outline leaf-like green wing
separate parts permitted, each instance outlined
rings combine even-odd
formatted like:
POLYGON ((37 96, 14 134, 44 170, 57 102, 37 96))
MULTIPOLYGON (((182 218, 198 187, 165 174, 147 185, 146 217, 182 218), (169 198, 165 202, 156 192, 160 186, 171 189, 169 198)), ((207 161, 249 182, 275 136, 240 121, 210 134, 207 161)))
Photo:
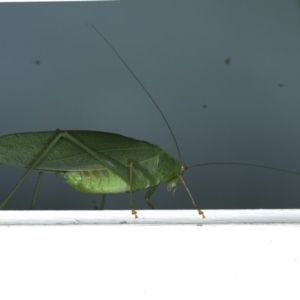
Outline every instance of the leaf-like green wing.
MULTIPOLYGON (((96 152, 112 158, 116 160, 125 166, 134 161, 141 163, 151 159, 156 156, 162 151, 159 147, 146 142, 137 140, 120 135, 111 133, 94 131, 67 131, 69 134, 87 147, 96 152)), ((54 132, 43 132, 21 133, 7 135, 0 137, 0 163, 3 164, 21 167, 29 167, 35 160, 38 156, 42 154, 58 133, 54 132)), ((37 167, 36 169, 52 172, 61 171, 80 171, 102 169, 103 165, 70 141, 62 137, 53 147, 37 167)))

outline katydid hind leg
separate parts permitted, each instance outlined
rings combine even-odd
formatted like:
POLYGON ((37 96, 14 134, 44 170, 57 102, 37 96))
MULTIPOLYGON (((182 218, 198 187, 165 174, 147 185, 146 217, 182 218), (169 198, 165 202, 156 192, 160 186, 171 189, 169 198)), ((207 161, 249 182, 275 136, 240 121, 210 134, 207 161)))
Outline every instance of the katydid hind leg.
POLYGON ((83 150, 92 157, 99 162, 112 171, 116 173, 119 177, 123 179, 129 183, 128 172, 128 168, 120 163, 114 159, 107 156, 98 152, 96 153, 88 147, 86 146, 70 134, 67 132, 62 132, 64 133, 63 137, 71 142, 83 150))
POLYGON ((40 171, 38 175, 38 176, 35 189, 33 197, 31 204, 30 209, 33 210, 37 199, 38 193, 40 186, 43 174, 43 171, 40 171))
POLYGON ((13 188, 9 194, 0 205, 0 209, 3 209, 4 207, 9 201, 14 194, 18 189, 20 186, 26 179, 30 174, 32 171, 32 169, 28 169, 25 173, 13 188))
POLYGON ((29 175, 37 166, 43 159, 58 141, 64 133, 60 132, 58 132, 58 134, 51 140, 47 146, 41 153, 37 158, 27 170, 21 178, 17 183, 9 194, 0 205, 0 209, 4 209, 2 208, 8 203, 11 198, 21 185, 26 179, 29 175))

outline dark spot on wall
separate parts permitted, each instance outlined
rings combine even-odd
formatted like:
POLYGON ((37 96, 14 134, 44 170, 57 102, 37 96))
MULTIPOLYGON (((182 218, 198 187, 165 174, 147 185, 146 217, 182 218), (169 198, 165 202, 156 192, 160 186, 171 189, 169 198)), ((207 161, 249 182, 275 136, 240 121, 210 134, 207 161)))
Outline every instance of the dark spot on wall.
POLYGON ((40 65, 41 63, 41 61, 37 59, 34 61, 31 62, 36 65, 40 65))
POLYGON ((230 64, 231 60, 232 59, 228 58, 227 59, 226 58, 224 62, 226 63, 224 64, 230 64))

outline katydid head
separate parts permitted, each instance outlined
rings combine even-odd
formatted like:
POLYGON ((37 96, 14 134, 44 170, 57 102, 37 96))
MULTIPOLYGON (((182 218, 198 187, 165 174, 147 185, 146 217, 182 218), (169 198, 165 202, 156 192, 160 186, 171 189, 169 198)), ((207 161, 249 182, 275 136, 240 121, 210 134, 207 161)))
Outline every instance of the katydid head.
POLYGON ((184 171, 188 168, 186 166, 184 163, 180 162, 161 149, 162 150, 160 156, 159 165, 158 163, 159 175, 159 180, 167 184, 167 187, 168 191, 173 191, 174 194, 175 189, 180 181, 181 181, 190 197, 194 207, 197 209, 199 214, 203 216, 204 219, 205 217, 204 213, 197 207, 197 206, 190 191, 189 190, 182 176, 184 171))
POLYGON ((169 192, 170 191, 178 185, 179 179, 178 174, 180 177, 183 173, 183 171, 182 164, 167 153, 162 149, 161 148, 161 152, 159 161, 158 165, 159 173, 159 177, 160 181, 166 183, 168 187, 169 192))
POLYGON ((186 169, 186 168, 185 164, 182 163, 180 164, 181 168, 180 172, 173 173, 168 175, 171 176, 171 178, 167 183, 167 187, 168 191, 172 191, 174 195, 174 193, 179 182, 182 181, 182 177, 183 173, 186 169))

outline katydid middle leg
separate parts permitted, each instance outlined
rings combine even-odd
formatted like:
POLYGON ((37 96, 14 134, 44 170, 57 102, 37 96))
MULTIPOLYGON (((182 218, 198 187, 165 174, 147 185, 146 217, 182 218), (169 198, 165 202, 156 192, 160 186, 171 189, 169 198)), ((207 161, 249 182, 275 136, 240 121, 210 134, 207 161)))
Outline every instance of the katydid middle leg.
POLYGON ((154 209, 154 207, 150 200, 151 195, 153 194, 156 189, 157 189, 158 185, 156 185, 151 187, 150 187, 147 192, 146 191, 145 198, 146 202, 150 208, 154 209))
POLYGON ((100 208, 98 206, 95 200, 93 201, 94 203, 94 209, 97 210, 104 210, 106 195, 107 194, 103 194, 100 208))

